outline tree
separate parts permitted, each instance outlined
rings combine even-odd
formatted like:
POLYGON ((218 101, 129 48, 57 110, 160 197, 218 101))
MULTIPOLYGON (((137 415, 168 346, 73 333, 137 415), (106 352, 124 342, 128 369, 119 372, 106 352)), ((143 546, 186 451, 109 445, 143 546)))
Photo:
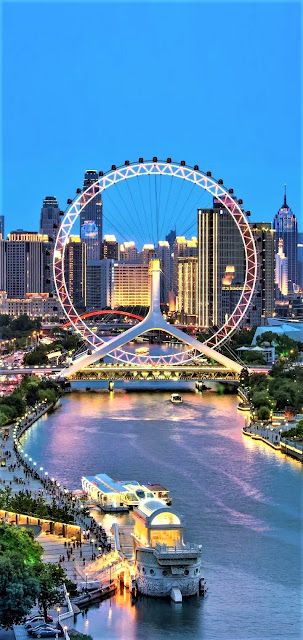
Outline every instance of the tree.
POLYGON ((39 564, 37 575, 39 584, 38 601, 46 622, 47 620, 47 614, 49 608, 61 603, 64 602, 64 596, 62 588, 66 579, 66 574, 63 568, 59 565, 48 563, 39 564))
POLYGON ((42 548, 34 539, 32 531, 2 523, 0 526, 0 625, 6 628, 10 627, 14 624, 19 624, 29 612, 36 600, 39 590, 39 583, 35 571, 36 567, 41 563, 42 548))
POLYGON ((5 555, 0 554, 0 627, 9 628, 13 625, 22 623, 25 617, 34 605, 39 591, 38 581, 33 572, 25 565, 21 555, 5 555))
POLYGON ((269 420, 270 416, 270 410, 268 406, 260 406, 257 411, 257 416, 259 420, 265 421, 269 420))
POLYGON ((268 408, 271 404, 271 400, 270 398, 267 390, 260 390, 262 391, 258 391, 254 392, 251 398, 252 404, 257 408, 263 406, 268 406, 268 408))

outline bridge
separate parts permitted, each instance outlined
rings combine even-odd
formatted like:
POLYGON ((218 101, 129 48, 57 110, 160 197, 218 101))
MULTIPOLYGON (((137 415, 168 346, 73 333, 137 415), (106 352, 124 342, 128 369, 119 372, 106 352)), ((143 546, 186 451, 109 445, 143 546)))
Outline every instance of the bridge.
MULTIPOLYGON (((196 381, 211 380, 219 382, 239 382, 240 378, 240 373, 229 370, 226 367, 213 365, 200 365, 166 366, 166 367, 154 365, 146 366, 141 366, 114 364, 102 364, 79 369, 69 376, 69 381, 92 381, 96 380, 113 382, 118 381, 164 381, 196 381)), ((65 372, 62 369, 61 375, 65 372)))

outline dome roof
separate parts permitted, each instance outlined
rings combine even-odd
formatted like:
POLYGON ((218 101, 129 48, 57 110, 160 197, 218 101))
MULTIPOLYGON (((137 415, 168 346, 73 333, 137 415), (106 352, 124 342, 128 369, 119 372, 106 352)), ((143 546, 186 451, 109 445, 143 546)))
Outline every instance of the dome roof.
POLYGON ((166 504, 164 501, 155 499, 144 499, 139 502, 138 508, 141 512, 143 514, 147 516, 149 516, 155 512, 164 508, 168 511, 172 511, 171 510, 166 504))

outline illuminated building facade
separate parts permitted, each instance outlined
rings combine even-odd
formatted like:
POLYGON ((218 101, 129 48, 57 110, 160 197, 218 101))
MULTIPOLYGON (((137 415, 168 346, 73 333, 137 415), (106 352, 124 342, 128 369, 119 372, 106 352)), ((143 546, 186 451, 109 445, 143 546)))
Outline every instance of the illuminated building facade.
POLYGON ((135 242, 133 241, 126 241, 120 245, 120 261, 134 263, 138 261, 138 254, 135 242))
POLYGON ((105 235, 102 244, 102 256, 104 259, 108 259, 119 260, 119 244, 116 239, 115 235, 111 235, 107 234, 109 235, 105 235))
POLYGON ((98 230, 97 226, 95 222, 86 219, 81 227, 81 239, 83 243, 85 243, 87 250, 87 259, 92 260, 100 259, 101 255, 101 247, 100 243, 98 239, 98 230))
POLYGON ((183 527, 181 519, 176 513, 161 500, 151 499, 140 500, 133 513, 135 522, 133 533, 135 556, 135 563, 136 581, 139 592, 147 596, 162 597, 170 596, 181 601, 183 596, 189 596, 199 593, 202 578, 201 573, 201 545, 185 544, 183 540, 183 527))
POLYGON ((148 264, 141 264, 123 263, 114 263, 113 270, 113 296, 112 307, 117 308, 121 306, 149 306, 150 302, 150 288, 149 284, 150 280, 148 264))
POLYGON ((4 215, 0 215, 0 240, 3 239, 4 239, 5 233, 5 222, 4 215))
POLYGON ((214 202, 214 209, 198 209, 198 325, 206 328, 220 326, 228 318, 239 301, 243 287, 245 275, 245 255, 244 248, 240 233, 235 222, 228 212, 218 203, 214 202))
POLYGON ((281 297, 287 297, 289 292, 289 276, 288 259, 284 253, 283 238, 280 238, 278 244, 278 250, 275 257, 275 281, 277 289, 277 297, 281 299, 281 297))
POLYGON ((60 212, 58 202, 55 196, 46 196, 43 201, 40 216, 40 233, 48 236, 51 241, 55 241, 57 234, 60 224, 60 212))
POLYGON ((160 290, 160 299, 161 303, 165 304, 169 304, 169 293, 172 287, 172 264, 171 251, 169 243, 167 240, 162 241, 160 240, 157 247, 156 252, 158 258, 159 258, 161 267, 160 290))
POLYGON ((47 293, 35 294, 37 293, 30 294, 26 294, 26 297, 21 299, 9 298, 6 292, 0 290, 0 314, 7 314, 16 317, 25 314, 32 318, 42 317, 44 319, 50 318, 55 316, 56 317, 62 318, 64 315, 61 304, 47 293))
POLYGON ((10 298, 25 298, 27 293, 38 293, 47 292, 50 285, 50 244, 48 240, 48 236, 34 232, 29 232, 22 230, 18 230, 9 234, 7 241, 1 241, 2 249, 1 248, 2 259, 5 263, 5 269, 6 273, 4 285, 4 289, 10 298))
POLYGON ((274 281, 275 283, 274 232, 271 223, 261 222, 250 224, 256 246, 258 265, 258 272, 254 296, 248 313, 247 324, 253 326, 264 324, 265 319, 272 316, 275 310, 274 281))
POLYGON ((178 257, 178 294, 176 298, 176 311, 179 312, 180 318, 182 322, 191 322, 196 323, 197 319, 198 305, 198 257, 178 257))
MULTIPOLYGON (((102 199, 100 193, 96 193, 95 197, 82 209, 80 216, 80 233, 81 239, 88 245, 87 256, 88 259, 100 259, 101 257, 103 230, 102 199)), ((95 183, 98 178, 98 174, 96 170, 87 170, 84 176, 83 191, 95 183)))
MULTIPOLYGON (((288 205, 285 191, 283 204, 275 216, 273 225, 275 232, 275 254, 277 255, 281 246, 278 241, 283 240, 283 252, 287 261, 287 269, 288 273, 287 277, 288 285, 288 289, 287 294, 282 295, 289 295, 293 294, 295 285, 297 285, 297 244, 298 240, 297 223, 297 218, 288 205)), ((286 264, 284 260, 284 272, 286 268, 286 264)), ((285 287, 283 283, 283 291, 285 291, 285 287)), ((282 278, 285 279, 285 273, 282 278)))
POLYGON ((152 259, 156 257, 156 253, 154 244, 148 243, 143 245, 143 247, 142 251, 140 255, 140 260, 143 264, 148 265, 152 259))
POLYGON ((87 310, 89 311, 102 309, 112 307, 113 287, 113 267, 114 261, 110 259, 103 259, 101 260, 87 261, 87 310))
POLYGON ((197 257, 198 246, 197 242, 197 238, 193 236, 191 239, 188 239, 184 236, 176 236, 173 249, 173 275, 172 282, 173 290, 176 297, 178 294, 178 262, 180 258, 193 257, 197 257))
POLYGON ((78 235, 72 235, 69 239, 65 252, 65 279, 68 292, 76 309, 80 311, 85 310, 86 306, 87 286, 86 274, 87 262, 87 246, 85 242, 82 242, 78 235))

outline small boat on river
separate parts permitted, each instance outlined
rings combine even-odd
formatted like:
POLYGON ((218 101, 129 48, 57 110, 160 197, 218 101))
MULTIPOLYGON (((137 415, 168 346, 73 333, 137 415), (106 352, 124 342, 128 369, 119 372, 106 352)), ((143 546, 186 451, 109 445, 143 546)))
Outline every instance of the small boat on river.
POLYGON ((183 403, 183 400, 181 395, 176 393, 172 393, 174 394, 171 394, 170 401, 174 404, 179 404, 183 403))

